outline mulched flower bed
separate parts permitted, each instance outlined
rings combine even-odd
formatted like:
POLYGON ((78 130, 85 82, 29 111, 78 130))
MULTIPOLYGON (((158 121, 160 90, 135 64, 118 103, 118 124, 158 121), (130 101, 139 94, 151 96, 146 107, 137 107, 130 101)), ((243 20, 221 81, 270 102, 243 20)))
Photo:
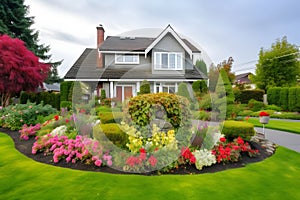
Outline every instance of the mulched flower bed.
MULTIPOLYGON (((98 167, 92 164, 89 165, 78 162, 74 163, 76 164, 70 163, 72 162, 68 163, 62 159, 59 163, 54 163, 52 159, 53 159, 52 155, 44 156, 43 152, 35 155, 31 154, 33 144, 35 141, 33 136, 28 140, 21 140, 19 131, 12 131, 4 128, 0 128, 0 132, 8 134, 13 140, 15 144, 15 148, 23 154, 28 157, 38 162, 60 167, 68 168, 77 170, 90 171, 109 173, 116 174, 130 174, 125 172, 116 170, 112 168, 108 167, 98 167)), ((250 141, 249 143, 253 149, 258 149, 260 154, 255 157, 250 157, 246 154, 242 154, 242 158, 239 162, 232 163, 222 164, 224 163, 215 164, 209 167, 203 167, 202 171, 196 169, 194 165, 188 165, 182 166, 177 169, 172 170, 166 174, 177 174, 181 175, 186 174, 195 174, 212 173, 221 171, 229 169, 244 167, 246 164, 259 162, 271 156, 266 151, 260 144, 250 141)), ((149 172, 151 173, 141 174, 142 175, 157 175, 157 172, 149 172)))

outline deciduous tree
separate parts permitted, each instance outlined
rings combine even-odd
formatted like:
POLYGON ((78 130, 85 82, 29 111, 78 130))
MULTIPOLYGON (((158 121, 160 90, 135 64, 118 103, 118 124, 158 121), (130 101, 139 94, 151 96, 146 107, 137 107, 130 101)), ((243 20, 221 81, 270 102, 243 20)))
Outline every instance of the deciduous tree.
POLYGON ((32 52, 27 49, 23 41, 17 38, 13 39, 7 35, 0 35, 0 85, 1 103, 3 107, 9 104, 9 100, 12 95, 16 94, 22 91, 32 91, 36 89, 39 85, 42 85, 43 81, 47 78, 50 65, 46 64, 40 62, 38 57, 32 52))
POLYGON ((258 88, 266 90, 267 89, 273 87, 295 86, 297 82, 297 75, 299 75, 299 57, 300 59, 299 52, 299 48, 295 45, 291 44, 287 41, 287 37, 283 37, 281 40, 279 39, 274 43, 272 45, 270 49, 263 49, 262 47, 259 53, 259 58, 258 62, 256 66, 256 75, 253 79, 256 84, 258 88))

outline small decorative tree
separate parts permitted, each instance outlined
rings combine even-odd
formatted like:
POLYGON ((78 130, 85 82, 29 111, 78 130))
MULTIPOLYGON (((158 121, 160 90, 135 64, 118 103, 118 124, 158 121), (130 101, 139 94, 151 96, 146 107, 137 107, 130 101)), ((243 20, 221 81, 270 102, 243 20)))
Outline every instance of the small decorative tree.
POLYGON ((150 83, 146 80, 145 80, 141 83, 140 90, 139 94, 149 94, 150 92, 150 83))
POLYGON ((24 42, 19 39, 14 39, 6 35, 0 35, 0 78, 0 88, 1 102, 2 106, 7 106, 11 97, 16 94, 20 93, 22 91, 34 91, 37 87, 42 85, 43 81, 47 78, 49 69, 49 65, 39 62, 39 58, 26 48, 24 42))
POLYGON ((187 84, 185 83, 180 83, 178 87, 178 91, 177 94, 181 96, 185 97, 189 100, 191 99, 190 94, 188 90, 187 84))

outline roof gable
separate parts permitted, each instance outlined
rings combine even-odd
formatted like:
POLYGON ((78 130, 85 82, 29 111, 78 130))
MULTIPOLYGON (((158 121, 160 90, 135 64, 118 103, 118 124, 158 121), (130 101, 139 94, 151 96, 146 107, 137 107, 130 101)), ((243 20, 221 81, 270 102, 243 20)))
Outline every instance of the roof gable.
POLYGON ((178 42, 185 50, 190 56, 191 59, 192 57, 192 51, 188 46, 174 30, 171 26, 172 25, 168 25, 158 36, 147 48, 145 51, 145 55, 146 55, 163 39, 169 32, 178 42))

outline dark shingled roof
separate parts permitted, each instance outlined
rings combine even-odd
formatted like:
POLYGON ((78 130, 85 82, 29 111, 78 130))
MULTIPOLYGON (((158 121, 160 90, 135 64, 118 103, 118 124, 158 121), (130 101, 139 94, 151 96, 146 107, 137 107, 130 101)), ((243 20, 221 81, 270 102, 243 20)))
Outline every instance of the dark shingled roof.
POLYGON ((133 66, 123 66, 122 68, 114 66, 110 66, 104 69, 97 68, 97 49, 86 48, 78 59, 67 73, 65 76, 65 79, 121 79, 119 78, 126 79, 207 79, 207 77, 195 67, 192 69, 185 69, 185 75, 179 74, 175 75, 165 74, 151 74, 151 65, 140 65, 132 67, 133 66))
MULTIPOLYGON (((112 36, 108 36, 104 42, 102 44, 99 49, 101 51, 145 51, 151 44, 156 38, 136 37, 126 37, 112 36)), ((199 53, 202 52, 191 43, 187 40, 186 39, 182 39, 183 42, 191 49, 193 53, 199 53)))
POLYGON ((236 75, 235 80, 235 82, 246 83, 251 83, 250 79, 247 77, 253 73, 249 72, 246 72, 248 73, 244 73, 242 74, 236 75))

